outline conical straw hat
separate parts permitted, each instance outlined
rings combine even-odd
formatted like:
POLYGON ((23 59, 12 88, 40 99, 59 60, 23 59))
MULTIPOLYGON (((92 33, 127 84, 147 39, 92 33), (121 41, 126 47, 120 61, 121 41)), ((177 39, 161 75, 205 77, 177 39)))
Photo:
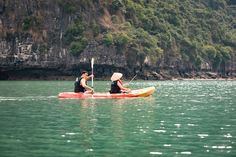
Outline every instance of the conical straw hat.
POLYGON ((111 81, 115 81, 120 79, 123 75, 124 74, 120 73, 115 72, 115 74, 114 72, 111 78, 111 81))

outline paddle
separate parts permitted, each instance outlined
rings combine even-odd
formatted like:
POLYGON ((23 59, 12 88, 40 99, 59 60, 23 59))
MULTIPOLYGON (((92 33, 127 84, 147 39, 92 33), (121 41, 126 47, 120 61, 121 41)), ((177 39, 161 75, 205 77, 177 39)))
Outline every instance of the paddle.
MULTIPOLYGON (((93 68, 94 62, 94 58, 91 59, 91 63, 92 75, 93 75, 93 68)), ((91 85, 93 89, 93 77, 92 78, 92 84, 91 85)))
POLYGON ((134 80, 137 75, 137 73, 131 80, 128 84, 129 84, 134 80))

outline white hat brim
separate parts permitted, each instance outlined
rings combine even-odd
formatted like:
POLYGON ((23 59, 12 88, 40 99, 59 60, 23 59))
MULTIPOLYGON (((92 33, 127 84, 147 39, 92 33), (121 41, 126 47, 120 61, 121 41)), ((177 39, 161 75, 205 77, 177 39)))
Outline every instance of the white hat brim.
POLYGON ((116 73, 118 72, 114 73, 113 74, 111 78, 111 81, 116 81, 120 79, 123 75, 122 73, 116 73))

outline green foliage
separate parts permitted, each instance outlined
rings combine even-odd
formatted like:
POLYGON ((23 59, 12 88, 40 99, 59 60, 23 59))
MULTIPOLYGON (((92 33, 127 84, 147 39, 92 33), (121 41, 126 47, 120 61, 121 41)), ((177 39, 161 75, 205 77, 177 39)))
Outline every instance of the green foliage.
POLYGON ((233 55, 233 49, 231 47, 227 46, 222 46, 221 48, 220 46, 220 51, 224 60, 230 60, 233 55))
MULTIPOLYGON (((64 1, 59 0, 68 5, 62 5, 67 12, 74 12, 75 8, 81 7, 85 12, 94 10, 100 12, 96 15, 103 15, 103 17, 99 16, 95 16, 93 20, 87 21, 88 16, 81 12, 81 19, 74 22, 67 30, 64 36, 65 42, 71 46, 71 52, 81 52, 84 47, 82 38, 90 39, 84 34, 92 34, 95 40, 107 46, 114 46, 118 52, 125 53, 128 62, 133 63, 137 62, 139 65, 143 65, 145 58, 150 58, 151 64, 156 65, 163 59, 167 65, 172 65, 177 59, 194 69, 199 69, 202 63, 207 62, 214 70, 218 69, 225 63, 229 62, 235 54, 236 46, 236 21, 234 17, 235 13, 233 7, 228 5, 234 5, 234 1, 228 0, 207 0, 203 1, 187 0, 130 0, 94 1, 82 0, 75 4, 73 0, 64 1), (92 4, 94 9, 99 5, 100 7, 96 9, 87 10, 92 4), (110 14, 104 14, 106 10, 110 14)), ((25 23, 25 29, 29 28, 31 22, 26 20, 25 23)))
POLYGON ((33 43, 32 45, 32 49, 31 47, 33 53, 37 52, 38 46, 36 43, 33 43))
POLYGON ((203 50, 207 58, 212 64, 212 66, 214 70, 218 70, 220 65, 221 65, 222 62, 226 62, 230 60, 233 54, 233 50, 232 48, 228 46, 216 45, 205 45, 203 48, 203 50))
POLYGON ((113 32, 109 32, 105 34, 103 38, 103 43, 108 46, 113 44, 121 47, 126 45, 133 39, 131 38, 130 38, 128 34, 125 33, 127 32, 117 32, 111 33, 113 32))
POLYGON ((121 23, 120 27, 122 30, 128 32, 132 29, 133 29, 131 23, 130 22, 126 22, 122 24, 121 23))
POLYGON ((141 19, 143 28, 146 30, 151 30, 152 29, 154 24, 153 23, 152 19, 149 18, 145 16, 144 15, 141 19))
POLYGON ((112 2, 111 7, 114 12, 120 9, 122 9, 122 7, 124 7, 122 0, 112 0, 112 2))
POLYGON ((119 22, 118 16, 114 15, 112 15, 111 19, 113 23, 118 24, 116 23, 120 23, 119 22))
POLYGON ((79 41, 75 41, 70 44, 70 53, 75 56, 79 56, 84 49, 86 47, 87 43, 86 39, 79 41))
POLYGON ((123 6, 122 1, 123 0, 113 0, 112 3, 112 8, 117 10, 121 7, 123 6))
POLYGON ((66 43, 70 43, 78 38, 82 35, 85 29, 85 28, 84 24, 78 21, 76 23, 71 26, 70 25, 66 32, 64 36, 64 39, 66 43))
POLYGON ((215 56, 216 58, 217 52, 217 51, 215 47, 211 45, 207 45, 203 47, 204 51, 206 55, 210 60, 214 60, 215 56))
POLYGON ((61 6, 66 13, 70 14, 75 13, 77 8, 76 7, 76 2, 72 0, 66 0, 68 1, 62 0, 58 0, 59 5, 61 6))
POLYGON ((208 2, 208 5, 213 9, 217 9, 215 10, 220 9, 224 9, 226 6, 226 1, 224 0, 208 0, 205 2, 208 2))
POLYGON ((220 65, 222 62, 222 55, 220 51, 217 51, 216 55, 213 61, 212 60, 212 65, 214 70, 218 70, 220 65))
MULTIPOLYGON (((85 24, 81 19, 77 19, 76 21, 75 19, 75 23, 69 26, 65 34, 64 35, 64 40, 67 45, 70 45, 70 52, 72 55, 79 56, 81 53, 86 47, 88 43, 88 40, 84 33, 85 33, 86 29, 85 24)), ((95 23, 92 26, 93 29, 97 29, 95 23)))
POLYGON ((94 36, 95 36, 99 35, 100 29, 99 30, 99 25, 94 21, 96 20, 93 20, 91 26, 94 36))
POLYGON ((42 53, 40 54, 47 53, 48 49, 48 47, 47 43, 42 43, 36 44, 38 43, 33 43, 32 46, 32 52, 37 53, 42 53))
POLYGON ((104 35, 103 42, 105 45, 109 46, 113 44, 113 38, 112 33, 108 33, 104 35))
POLYGON ((114 44, 116 44, 118 46, 123 46, 127 44, 132 40, 129 36, 127 36, 129 35, 124 32, 119 32, 121 33, 115 33, 114 36, 114 44))
POLYGON ((41 45, 40 43, 38 50, 40 53, 44 53, 47 52, 48 48, 47 44, 46 43, 42 43, 41 45))
POLYGON ((22 28, 25 32, 26 31, 30 29, 33 29, 39 31, 43 28, 41 28, 42 22, 42 20, 40 16, 28 16, 23 19, 22 28))
POLYGON ((199 69, 200 69, 201 65, 203 61, 203 60, 201 56, 197 56, 194 61, 195 61, 196 68, 199 69))
POLYGON ((65 11, 68 13, 75 13, 76 9, 73 5, 66 3, 64 7, 65 11))
MULTIPOLYGON (((162 55, 164 50, 157 46, 158 40, 155 36, 150 35, 148 32, 141 28, 138 28, 132 32, 133 34, 129 36, 133 37, 132 42, 133 44, 134 42, 133 47, 135 44, 135 48, 130 47, 132 48, 130 49, 135 49, 136 51, 136 55, 140 58, 139 61, 140 62, 143 63, 145 56, 149 56, 151 59, 151 61, 154 65, 162 55), (141 62, 140 60, 141 60, 143 61, 141 62)), ((130 53, 129 50, 128 53, 130 53)))
POLYGON ((26 17, 23 21, 23 30, 25 31, 29 29, 32 25, 32 19, 30 17, 26 17))
MULTIPOLYGON (((225 45, 232 46, 232 47, 236 47, 236 29, 229 31, 225 33, 225 37, 224 40, 225 45)), ((236 21, 234 25, 236 26, 236 21)))

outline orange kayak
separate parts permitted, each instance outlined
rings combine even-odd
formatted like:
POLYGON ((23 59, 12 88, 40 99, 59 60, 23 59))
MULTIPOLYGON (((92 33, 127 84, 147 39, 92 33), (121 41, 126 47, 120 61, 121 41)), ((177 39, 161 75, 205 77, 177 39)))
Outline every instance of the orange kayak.
POLYGON ((81 93, 69 92, 65 92, 59 93, 58 97, 60 98, 77 99, 95 98, 123 98, 140 97, 147 97, 153 94, 155 90, 155 87, 149 87, 147 88, 140 89, 136 90, 133 90, 129 93, 124 93, 110 94, 109 92, 105 93, 101 93, 87 94, 81 93))

